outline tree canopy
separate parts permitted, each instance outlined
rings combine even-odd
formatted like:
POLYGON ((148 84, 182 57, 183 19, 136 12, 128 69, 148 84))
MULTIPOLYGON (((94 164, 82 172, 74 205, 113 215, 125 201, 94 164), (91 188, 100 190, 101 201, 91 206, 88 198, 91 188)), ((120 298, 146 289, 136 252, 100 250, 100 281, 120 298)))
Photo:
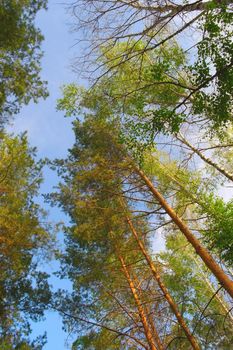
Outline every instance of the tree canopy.
POLYGON ((41 43, 43 39, 41 32, 35 25, 35 18, 37 14, 41 9, 45 9, 47 4, 47 0, 24 0, 20 1, 16 0, 2 0, 0 8, 0 116, 1 114, 0 123, 1 126, 13 115, 19 112, 21 106, 28 103, 32 100, 36 102, 41 97, 47 97, 46 83, 40 78, 42 50, 41 49, 41 43))

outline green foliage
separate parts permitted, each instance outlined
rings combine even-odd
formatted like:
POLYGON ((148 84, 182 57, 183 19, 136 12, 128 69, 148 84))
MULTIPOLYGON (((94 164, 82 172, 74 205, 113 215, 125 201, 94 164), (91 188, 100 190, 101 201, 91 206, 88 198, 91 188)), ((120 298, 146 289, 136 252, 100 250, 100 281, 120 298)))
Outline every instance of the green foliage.
MULTIPOLYGON (((105 59, 111 61, 111 64, 117 66, 112 76, 105 77, 90 90, 71 84, 63 88, 63 97, 58 100, 57 109, 65 111, 66 116, 75 116, 79 117, 84 111, 93 114, 98 113, 99 118, 111 120, 116 124, 121 125, 118 132, 119 140, 122 144, 126 144, 128 149, 136 159, 142 160, 142 149, 150 147, 153 145, 155 135, 159 132, 170 133, 174 133, 178 131, 180 126, 185 120, 185 114, 173 112, 173 104, 179 99, 179 95, 184 89, 180 84, 175 82, 179 74, 176 72, 184 62, 184 55, 177 45, 169 47, 164 47, 157 51, 153 51, 150 55, 146 55, 142 64, 135 58, 134 62, 129 61, 121 65, 116 57, 124 50, 125 43, 123 43, 112 50, 107 51, 105 59)), ((139 41, 133 48, 132 55, 136 53, 142 49, 144 44, 139 41)))
POLYGON ((150 129, 154 131, 165 131, 166 123, 172 132, 179 127, 181 122, 173 112, 174 105, 179 99, 184 92, 186 87, 185 80, 182 74, 182 70, 185 63, 185 55, 181 49, 175 42, 168 45, 163 45, 157 49, 146 52, 142 58, 140 54, 145 49, 146 43, 142 41, 131 42, 132 48, 130 48, 127 43, 122 43, 116 46, 112 49, 102 48, 103 54, 103 61, 110 72, 99 81, 95 90, 101 91, 104 98, 108 97, 107 102, 111 102, 111 107, 115 114, 121 114, 122 125, 127 130, 129 125, 135 125, 135 128, 147 124, 150 129), (126 47, 130 53, 128 59, 123 63, 120 61, 126 47))
POLYGON ((172 191, 176 191, 174 198, 173 208, 175 206, 177 211, 181 213, 183 212, 185 207, 191 204, 197 204, 199 198, 198 196, 200 192, 205 193, 212 190, 213 185, 211 180, 202 178, 200 171, 189 171, 189 170, 179 166, 179 163, 171 158, 168 153, 164 151, 160 151, 154 147, 154 148, 144 153, 144 157, 143 168, 145 172, 158 183, 158 187, 163 194, 168 194, 172 192, 172 191))
POLYGON ((19 1, 15 0, 2 0, 0 8, 0 112, 1 116, 0 121, 0 125, 7 121, 8 117, 19 112, 19 110, 22 104, 27 104, 32 100, 37 102, 38 98, 47 96, 45 84, 40 78, 40 62, 42 54, 40 48, 43 37, 39 29, 35 27, 35 17, 38 11, 46 8, 47 0, 23 0, 19 1))
MULTIPOLYGON (((146 43, 142 41, 131 42, 131 49, 126 42, 117 45, 112 49, 104 48, 103 61, 111 70, 107 77, 111 79, 110 84, 110 95, 114 98, 120 97, 125 98, 125 107, 129 106, 129 113, 131 110, 130 105, 133 113, 135 111, 140 112, 140 107, 146 104, 155 104, 170 105, 178 100, 178 96, 183 90, 182 84, 183 80, 181 72, 185 62, 185 55, 179 46, 175 42, 168 45, 164 45, 157 49, 145 53, 142 59, 139 55, 146 47, 146 43), (129 56, 127 61, 123 63, 116 57, 120 57, 124 53, 126 46, 132 57, 129 56), (135 109, 133 106, 138 103, 139 108, 135 109)), ((106 79, 104 78, 103 82, 107 83, 106 79)))
POLYGON ((165 45, 158 49, 145 54, 142 61, 138 58, 137 54, 144 49, 146 44, 142 41, 132 42, 132 48, 130 51, 131 59, 121 64, 120 58, 125 49, 126 43, 122 43, 110 49, 107 47, 102 47, 103 54, 102 61, 110 70, 109 75, 103 76, 97 84, 91 89, 86 91, 82 88, 71 84, 63 89, 63 98, 58 100, 58 109, 62 109, 66 111, 66 115, 71 116, 77 116, 83 107, 95 112, 98 110, 102 117, 108 117, 113 114, 116 119, 120 119, 124 128, 125 139, 129 138, 129 133, 135 138, 136 129, 140 129, 143 135, 150 133, 149 139, 152 139, 155 132, 162 131, 173 133, 177 131, 180 125, 185 119, 185 115, 173 111, 174 104, 179 100, 180 96, 185 90, 185 81, 182 75, 182 69, 185 63, 185 55, 176 43, 169 45, 165 45))
MULTIPOLYGON (((100 332, 96 332, 92 331, 87 335, 86 336, 82 336, 75 341, 72 346, 72 350, 100 350, 104 349, 109 350, 118 350, 123 349, 120 343, 119 339, 113 342, 112 336, 109 332, 105 330, 101 330, 100 332)), ((130 347, 126 349, 132 350, 136 348, 134 347, 130 347)))
POLYGON ((211 122, 212 129, 217 130, 227 126, 228 122, 232 120, 233 72, 233 64, 232 60, 233 54, 232 31, 231 22, 232 24, 232 13, 224 3, 220 6, 218 2, 216 9, 213 1, 212 7, 206 14, 202 24, 202 28, 204 32, 204 37, 198 45, 198 59, 192 68, 193 80, 193 86, 201 86, 201 90, 195 94, 194 98, 193 109, 194 113, 206 116, 211 122))
POLYGON ((46 335, 42 336, 40 336, 35 339, 34 341, 30 342, 26 340, 19 340, 19 342, 15 345, 13 345, 11 339, 4 339, 0 338, 0 342, 1 350, 42 350, 42 349, 46 342, 46 335))
POLYGON ((0 243, 1 270, 0 283, 0 319, 1 341, 5 342, 10 338, 10 343, 13 348, 21 341, 21 337, 23 338, 28 336, 30 332, 30 327, 29 323, 30 319, 37 320, 42 317, 51 297, 47 274, 39 271, 37 265, 40 256, 45 256, 46 251, 50 248, 50 236, 48 232, 49 227, 40 223, 45 219, 45 214, 41 209, 34 199, 38 192, 42 179, 41 169, 43 164, 35 161, 35 149, 31 149, 28 145, 26 135, 16 137, 12 137, 2 133, 0 147, 0 243))
POLYGON ((62 93, 63 97, 57 100, 57 109, 65 111, 67 117, 74 116, 78 116, 80 110, 79 105, 81 101, 84 90, 83 88, 79 87, 73 83, 62 87, 62 93))
POLYGON ((213 194, 208 196, 206 195, 202 197, 203 206, 199 208, 199 212, 206 215, 205 226, 202 233, 208 245, 211 250, 216 252, 220 257, 227 265, 232 266, 233 264, 233 235, 232 231, 233 217, 233 201, 226 202, 220 197, 214 196, 213 194))
POLYGON ((0 223, 2 230, 1 236, 2 246, 2 251, 5 256, 12 259, 12 268, 20 273, 22 253, 28 250, 32 252, 34 248, 37 249, 44 246, 49 237, 47 233, 40 224, 40 219, 44 214, 38 205, 32 199, 37 193, 42 180, 41 170, 44 163, 34 161, 35 149, 30 149, 28 146, 26 135, 15 137, 9 137, 5 134, 2 134, 0 148, 0 170, 1 174, 0 181, 0 188, 1 216, 0 223), (20 247, 17 243, 21 243, 20 247), (9 251, 7 247, 11 247, 9 251))
POLYGON ((158 111, 153 111, 154 117, 152 122, 153 124, 153 130, 156 132, 162 132, 165 134, 169 133, 174 134, 178 132, 182 123, 185 121, 186 117, 184 113, 175 113, 175 112, 160 108, 158 111))
POLYGON ((1 350, 42 350, 42 349, 46 342, 46 335, 45 335, 37 337, 34 341, 30 342, 29 340, 19 340, 19 342, 13 345, 12 343, 12 339, 10 337, 7 339, 0 338, 0 342, 1 350))

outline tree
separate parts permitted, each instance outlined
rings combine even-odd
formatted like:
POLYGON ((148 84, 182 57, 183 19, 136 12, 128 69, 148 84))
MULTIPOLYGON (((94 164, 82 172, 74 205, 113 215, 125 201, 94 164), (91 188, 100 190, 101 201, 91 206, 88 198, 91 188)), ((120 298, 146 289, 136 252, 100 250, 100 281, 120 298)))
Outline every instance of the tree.
POLYGON ((35 103, 41 97, 47 97, 46 83, 40 79, 40 62, 42 54, 40 47, 43 37, 39 29, 35 27, 35 17, 39 10, 46 8, 47 0, 24 0, 20 1, 14 0, 1 0, 0 17, 0 107, 0 127, 7 121, 9 117, 19 112, 20 108, 23 104, 28 104, 32 99, 35 103))
POLYGON ((35 161, 35 149, 29 147, 26 135, 15 137, 9 136, 5 133, 1 133, 0 153, 0 201, 1 205, 0 212, 0 248, 1 266, 0 289, 0 338, 1 344, 8 344, 6 349, 14 349, 26 340, 30 332, 30 319, 37 321, 43 316, 44 310, 48 308, 48 304, 51 297, 50 287, 47 281, 48 277, 46 273, 40 271, 37 266, 40 260, 40 256, 46 257, 48 250, 53 246, 49 232, 49 226, 42 223, 45 218, 45 214, 34 199, 37 194, 42 178, 41 170, 43 163, 35 161))
POLYGON ((74 282, 74 291, 72 296, 59 303, 58 309, 64 317, 68 325, 73 324, 74 329, 82 327, 80 331, 85 333, 75 342, 76 346, 96 344, 96 348, 103 346, 107 348, 131 348, 131 344, 137 344, 138 348, 157 349, 157 341, 154 342, 154 332, 151 328, 144 305, 146 297, 148 310, 151 303, 148 291, 139 296, 134 275, 138 274, 137 270, 143 269, 140 253, 128 234, 127 225, 118 214, 120 207, 118 199, 112 196, 112 189, 118 190, 121 180, 119 176, 113 176, 122 172, 120 164, 120 155, 111 146, 104 156, 100 151, 109 146, 109 142, 100 131, 106 130, 104 121, 98 125, 93 120, 92 129, 87 123, 83 126, 76 123, 75 129, 77 137, 77 144, 70 153, 69 159, 63 163, 61 169, 65 183, 60 185, 60 191, 53 196, 70 216, 73 224, 71 228, 67 228, 66 253, 63 258, 64 273, 74 282), (106 163, 113 157, 117 161, 118 169, 106 171, 106 163), (116 342, 114 334, 118 335, 116 342), (72 191, 72 199, 70 195, 72 191))

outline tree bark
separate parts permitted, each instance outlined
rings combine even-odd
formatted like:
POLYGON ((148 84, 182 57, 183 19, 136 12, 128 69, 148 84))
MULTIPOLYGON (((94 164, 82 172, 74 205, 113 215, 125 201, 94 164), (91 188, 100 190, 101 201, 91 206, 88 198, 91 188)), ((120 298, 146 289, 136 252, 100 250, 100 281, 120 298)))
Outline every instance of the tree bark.
POLYGON ((147 341, 150 348, 150 350, 162 350, 158 348, 157 348, 155 344, 154 343, 153 338, 147 319, 142 305, 133 281, 130 276, 129 272, 122 256, 118 255, 119 259, 121 263, 122 269, 123 272, 126 278, 128 283, 137 307, 139 314, 144 330, 147 341))
MULTIPOLYGON (((150 311, 146 305, 144 305, 144 309, 147 316, 150 327, 154 338, 156 343, 159 350, 165 350, 165 347, 163 345, 161 340, 160 339, 159 335, 155 326, 154 323, 153 317, 151 315, 150 311)), ((139 290, 139 295, 142 295, 143 293, 143 292, 140 286, 140 282, 138 281, 137 277, 134 277, 134 280, 136 280, 137 285, 136 289, 139 290)))

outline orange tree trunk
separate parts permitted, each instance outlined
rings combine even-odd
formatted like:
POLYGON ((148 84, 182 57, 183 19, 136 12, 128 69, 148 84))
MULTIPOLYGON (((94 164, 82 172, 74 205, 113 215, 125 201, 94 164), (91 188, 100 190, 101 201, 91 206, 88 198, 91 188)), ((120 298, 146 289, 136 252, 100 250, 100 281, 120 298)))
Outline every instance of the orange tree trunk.
POLYGON ((142 322, 145 334, 150 350, 159 350, 154 343, 153 338, 146 316, 136 289, 133 281, 130 276, 129 272, 122 256, 118 256, 121 263, 122 269, 123 272, 126 278, 128 283, 137 307, 141 321, 142 322))
MULTIPOLYGON (((156 328, 154 324, 153 318, 150 313, 150 311, 146 305, 144 305, 144 309, 147 316, 150 327, 151 327, 152 333, 156 343, 159 350, 165 350, 165 347, 163 345, 156 328)), ((143 293, 143 292, 140 286, 140 282, 138 281, 137 277, 134 276, 134 280, 136 281, 137 287, 136 289, 139 291, 139 295, 142 295, 143 293)))

